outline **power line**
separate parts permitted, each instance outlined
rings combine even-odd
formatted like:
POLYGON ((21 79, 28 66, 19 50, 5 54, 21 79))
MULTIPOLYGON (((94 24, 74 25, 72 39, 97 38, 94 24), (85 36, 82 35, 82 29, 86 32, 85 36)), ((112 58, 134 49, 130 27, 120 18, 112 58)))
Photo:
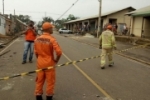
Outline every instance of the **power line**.
MULTIPOLYGON (((69 15, 65 15, 76 3, 80 0, 76 0, 71 6, 72 7, 68 7, 70 8, 66 10, 62 15, 60 14, 53 13, 47 12, 45 13, 50 14, 57 15, 61 15, 57 20, 61 18, 63 16, 67 16, 69 15)), ((15 12, 20 12, 33 13, 44 13, 46 12, 41 12, 29 11, 17 11, 15 12)), ((7 11, 14 11, 12 10, 4 10, 7 11)))
MULTIPOLYGON (((19 12, 30 13, 44 13, 46 12, 41 12, 31 11, 17 11, 15 12, 19 12)), ((62 14, 60 14, 48 12, 45 13, 47 14, 60 15, 62 14)), ((8 12, 12 12, 14 10, 4 10, 8 12)), ((67 16, 66 14, 65 16, 67 16)))
POLYGON ((70 8, 66 10, 57 20, 61 18, 63 15, 64 17, 64 13, 65 14, 76 4, 79 0, 76 1, 76 2, 71 5, 71 7, 68 7, 70 8))

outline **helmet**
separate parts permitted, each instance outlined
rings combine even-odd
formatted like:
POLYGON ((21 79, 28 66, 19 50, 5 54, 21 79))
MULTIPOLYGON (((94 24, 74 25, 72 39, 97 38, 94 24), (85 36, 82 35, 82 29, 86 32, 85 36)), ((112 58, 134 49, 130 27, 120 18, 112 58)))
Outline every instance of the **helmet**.
POLYGON ((42 29, 45 30, 52 28, 53 28, 53 25, 52 24, 48 22, 44 22, 42 26, 42 29))
POLYGON ((112 30, 112 25, 108 25, 107 28, 107 29, 112 30))

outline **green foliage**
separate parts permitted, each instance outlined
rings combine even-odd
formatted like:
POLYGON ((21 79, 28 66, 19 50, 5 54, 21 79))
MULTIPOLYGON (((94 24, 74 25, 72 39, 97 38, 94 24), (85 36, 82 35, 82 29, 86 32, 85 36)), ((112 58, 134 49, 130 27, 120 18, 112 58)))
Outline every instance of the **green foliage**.
POLYGON ((37 25, 38 28, 40 29, 42 26, 43 22, 41 21, 39 21, 37 25))
POLYGON ((55 21, 55 25, 57 29, 62 28, 64 23, 67 22, 67 19, 62 18, 61 20, 57 20, 55 21))
POLYGON ((53 18, 49 17, 44 17, 42 22, 44 23, 45 22, 49 22, 54 23, 54 22, 53 18))
POLYGON ((66 19, 64 18, 60 19, 55 21, 55 26, 57 29, 62 28, 65 22, 78 19, 78 17, 73 16, 75 15, 70 14, 69 15, 66 19))
POLYGON ((71 14, 66 18, 59 19, 54 21, 52 17, 44 17, 41 22, 40 20, 37 25, 38 28, 41 28, 43 23, 46 22, 50 22, 54 24, 57 29, 62 28, 65 22, 78 19, 79 18, 74 16, 74 15, 71 14))
POLYGON ((78 17, 73 16, 75 15, 69 14, 68 18, 67 16, 67 21, 74 20, 78 19, 78 17))
POLYGON ((18 15, 20 16, 16 15, 17 18, 23 22, 27 24, 29 23, 30 20, 31 22, 30 17, 29 15, 18 15))
POLYGON ((41 28, 43 23, 46 22, 54 23, 54 21, 52 17, 43 17, 43 20, 38 22, 37 27, 40 29, 41 28))

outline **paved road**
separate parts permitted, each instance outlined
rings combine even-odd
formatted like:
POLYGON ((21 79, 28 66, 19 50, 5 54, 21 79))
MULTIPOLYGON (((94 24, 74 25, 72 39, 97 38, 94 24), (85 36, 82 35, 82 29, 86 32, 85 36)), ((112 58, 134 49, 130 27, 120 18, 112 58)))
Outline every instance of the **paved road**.
MULTIPOLYGON (((99 59, 95 59, 79 63, 75 65, 71 65, 57 68, 57 76, 55 92, 54 100, 112 100, 109 98, 113 98, 115 100, 149 100, 150 96, 150 79, 150 66, 144 65, 135 61, 133 61, 117 55, 114 55, 115 66, 112 68, 106 67, 106 70, 101 70, 99 64, 99 59)), ((29 76, 20 77, 3 81, 0 81, 0 100, 34 100, 34 94, 33 96, 35 85, 35 79, 36 75, 27 75, 29 76)), ((28 63, 24 65, 21 64, 22 60, 23 48, 23 37, 20 37, 12 43, 5 51, 12 50, 0 58, 0 75, 1 77, 15 74, 32 70, 36 69, 36 61, 35 57, 33 63, 28 63)), ((92 47, 83 43, 80 43, 69 38, 68 38, 54 34, 63 50, 63 55, 59 63, 60 64, 67 62, 71 60, 77 60, 88 57, 95 56, 100 54, 100 50, 92 47)))

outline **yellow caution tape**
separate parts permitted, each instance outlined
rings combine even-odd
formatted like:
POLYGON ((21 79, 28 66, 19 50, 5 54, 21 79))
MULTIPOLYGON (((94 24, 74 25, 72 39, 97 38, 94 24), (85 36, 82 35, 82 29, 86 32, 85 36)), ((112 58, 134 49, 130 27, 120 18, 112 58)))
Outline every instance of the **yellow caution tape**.
MULTIPOLYGON (((32 71, 21 73, 22 74, 17 74, 15 75, 2 78, 0 78, 0 82, 2 80, 9 80, 7 79, 18 77, 27 75, 35 73, 42 71, 50 70, 51 69, 55 67, 52 66, 45 68, 32 71)), ((63 64, 57 65, 56 67, 67 66, 68 65, 77 63, 92 59, 98 58, 102 56, 103 56, 105 55, 100 55, 98 56, 91 57, 89 58, 85 58, 80 60, 68 62, 63 64)), ((127 51, 134 49, 143 47, 144 48, 149 45, 150 45, 149 42, 148 44, 136 46, 131 48, 126 49, 119 51, 111 53, 113 54, 127 51)))

